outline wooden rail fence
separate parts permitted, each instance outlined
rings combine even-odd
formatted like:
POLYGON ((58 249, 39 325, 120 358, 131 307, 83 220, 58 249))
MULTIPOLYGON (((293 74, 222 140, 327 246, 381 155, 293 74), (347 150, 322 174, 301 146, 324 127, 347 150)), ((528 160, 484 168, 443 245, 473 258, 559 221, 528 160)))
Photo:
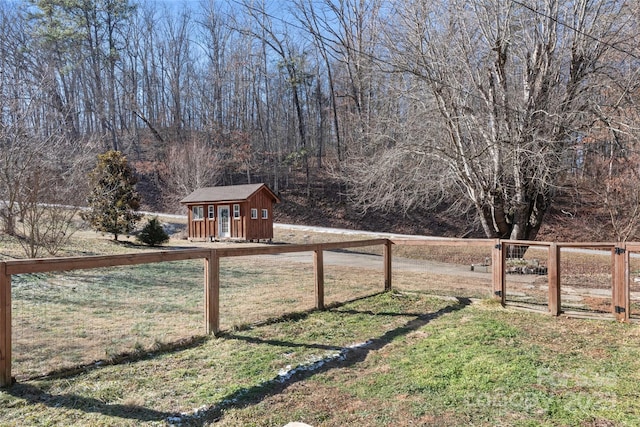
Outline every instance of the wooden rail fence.
POLYGON ((548 248, 547 272, 548 278, 548 311, 556 317, 562 313, 561 290, 561 248, 578 250, 588 249, 605 250, 610 251, 612 260, 611 273, 612 305, 611 310, 616 320, 621 321, 629 321, 631 309, 630 292, 630 253, 640 251, 640 244, 634 243, 589 242, 569 243, 502 240, 496 246, 496 250, 493 255, 494 269, 493 283, 495 296, 501 299, 503 306, 506 302, 506 271, 505 264, 509 246, 542 247, 548 248))
POLYGON ((315 287, 315 307, 320 310, 324 309, 324 251, 372 246, 382 246, 383 257, 384 291, 392 288, 392 245, 455 246, 459 247, 478 246, 491 248, 493 295, 505 304, 507 291, 506 263, 509 246, 548 247, 547 273, 548 277, 548 311, 557 317, 562 311, 561 297, 560 248, 606 249, 612 252, 612 312, 617 320, 628 321, 630 314, 630 252, 640 252, 640 243, 569 243, 476 239, 417 239, 376 239, 328 243, 217 249, 186 249, 137 254, 0 261, 0 386, 11 385, 12 328, 11 275, 63 271, 198 259, 204 259, 204 310, 205 330, 208 335, 219 332, 220 304, 220 258, 229 257, 277 254, 299 252, 313 252, 315 287))
POLYGON ((190 249, 154 252, 150 253, 39 259, 12 260, 0 262, 0 387, 10 385, 12 381, 11 369, 12 347, 12 318, 11 275, 37 273, 134 265, 196 259, 204 259, 204 309, 205 331, 208 335, 219 331, 220 308, 220 258, 229 257, 276 254, 311 251, 314 255, 315 287, 315 308, 324 310, 324 282, 323 251, 371 246, 383 246, 384 290, 391 290, 391 242, 386 239, 374 239, 333 243, 287 245, 277 246, 214 249, 190 249))

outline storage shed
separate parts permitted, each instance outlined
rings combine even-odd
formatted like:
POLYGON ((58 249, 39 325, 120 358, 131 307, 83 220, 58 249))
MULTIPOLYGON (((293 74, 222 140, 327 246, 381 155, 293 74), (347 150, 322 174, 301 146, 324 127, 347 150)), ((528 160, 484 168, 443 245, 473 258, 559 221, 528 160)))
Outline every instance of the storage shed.
POLYGON ((227 239, 252 241, 257 240, 271 240, 273 236, 273 204, 281 202, 279 198, 266 184, 254 184, 208 187, 197 189, 180 202, 188 207, 188 239, 193 240, 223 240, 227 239))

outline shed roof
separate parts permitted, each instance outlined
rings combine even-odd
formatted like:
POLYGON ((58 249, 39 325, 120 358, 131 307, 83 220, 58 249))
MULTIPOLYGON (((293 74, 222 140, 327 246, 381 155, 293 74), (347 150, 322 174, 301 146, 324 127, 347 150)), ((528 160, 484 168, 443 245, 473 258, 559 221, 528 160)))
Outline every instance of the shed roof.
POLYGON ((262 183, 250 184, 225 186, 205 187, 197 189, 180 201, 182 204, 204 202, 229 202, 246 200, 255 193, 263 188, 272 196, 275 202, 280 202, 278 196, 273 193, 266 184, 262 183))

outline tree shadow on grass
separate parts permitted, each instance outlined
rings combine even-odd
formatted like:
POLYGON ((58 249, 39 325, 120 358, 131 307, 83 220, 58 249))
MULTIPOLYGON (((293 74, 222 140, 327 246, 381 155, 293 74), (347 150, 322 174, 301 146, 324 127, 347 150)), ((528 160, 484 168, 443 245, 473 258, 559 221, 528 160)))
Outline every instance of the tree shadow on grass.
POLYGON ((44 405, 51 408, 63 408, 80 411, 86 413, 94 413, 122 419, 138 420, 142 422, 163 421, 177 414, 173 413, 158 411, 152 409, 134 405, 117 404, 107 403, 100 400, 74 394, 52 394, 32 385, 23 383, 18 383, 5 390, 6 393, 18 398, 26 400, 30 404, 39 405, 44 405))
MULTIPOLYGON (((19 382, 1 390, 6 393, 17 398, 22 399, 33 405, 44 405, 51 408, 65 408, 86 413, 94 413, 116 418, 134 420, 143 422, 164 421, 179 414, 159 411, 153 409, 135 405, 118 404, 108 403, 97 399, 75 394, 52 394, 31 384, 19 382)), ((152 358, 160 354, 168 354, 182 351, 202 345, 209 337, 197 336, 171 343, 159 345, 152 351, 141 351, 120 354, 110 359, 53 371, 45 375, 32 377, 26 380, 61 379, 72 378, 104 366, 135 362, 152 358)))
MULTIPOLYGON (((261 338, 249 335, 244 335, 240 332, 251 328, 244 328, 233 332, 224 332, 219 335, 223 338, 241 341, 252 344, 276 346, 288 348, 299 348, 316 349, 332 351, 339 351, 345 348, 340 346, 312 343, 305 343, 261 338)), ((345 315, 366 315, 386 317, 399 317, 413 319, 403 326, 411 331, 415 329, 411 323, 413 321, 424 319, 430 315, 422 313, 392 312, 376 312, 369 310, 358 310, 337 308, 326 310, 345 315)), ((302 320, 312 313, 317 312, 315 309, 310 311, 297 313, 296 316, 287 316, 287 320, 302 320)), ((404 334, 397 330, 400 336, 404 334)), ((461 299, 458 299, 457 305, 461 299)))
MULTIPOLYGON (((229 331, 222 331, 217 335, 222 337, 233 338, 233 332, 238 332, 248 330, 257 327, 266 326, 274 324, 292 321, 296 321, 305 319, 314 313, 318 313, 318 309, 314 307, 309 309, 292 312, 277 316, 268 318, 264 320, 236 325, 229 331)), ((325 305, 325 310, 337 309, 346 305, 352 303, 385 294, 388 291, 382 291, 342 301, 333 302, 325 305)), ((371 311, 366 314, 376 314, 371 311)))
MULTIPOLYGON (((456 302, 432 313, 414 315, 412 319, 403 325, 388 331, 379 337, 370 340, 363 345, 350 348, 303 344, 292 342, 265 340, 259 338, 234 335, 228 334, 228 338, 240 339, 253 343, 295 347, 324 348, 330 350, 341 350, 341 357, 335 357, 324 363, 318 363, 310 368, 300 369, 283 379, 279 376, 273 379, 251 387, 239 390, 221 399, 221 403, 199 411, 191 415, 179 417, 179 424, 185 426, 202 426, 219 420, 222 416, 225 409, 232 408, 243 408, 256 404, 270 396, 280 393, 292 385, 322 373, 351 366, 364 361, 369 353, 383 348, 397 338, 417 330, 444 315, 458 311, 463 309, 471 304, 471 300, 467 298, 456 298, 456 302)), ((374 315, 412 316, 402 313, 370 313, 374 315)), ((356 314, 369 313, 349 310, 345 313, 356 314)))
POLYGON ((159 355, 164 355, 178 352, 197 347, 205 343, 210 338, 206 336, 193 336, 188 338, 182 339, 169 343, 157 343, 152 348, 129 352, 120 353, 108 359, 97 360, 92 362, 71 367, 67 367, 51 371, 43 375, 38 375, 22 378, 21 381, 43 380, 54 379, 66 379, 75 377, 106 366, 132 363, 153 358, 159 355))
MULTIPOLYGON (((467 298, 456 298, 455 302, 435 312, 426 314, 406 313, 376 313, 367 311, 345 310, 337 310, 346 314, 362 314, 411 317, 406 323, 375 338, 362 345, 347 348, 335 346, 268 340, 231 333, 224 334, 225 338, 242 340, 256 344, 316 348, 336 351, 340 351, 340 357, 333 357, 320 363, 294 370, 284 378, 280 375, 272 379, 248 388, 241 389, 221 399, 219 403, 189 415, 160 411, 135 405, 117 404, 106 403, 100 400, 74 394, 54 394, 30 384, 18 383, 4 390, 8 394, 26 401, 30 404, 40 404, 53 408, 65 408, 90 413, 95 413, 116 418, 135 420, 143 422, 161 421, 182 426, 201 426, 220 419, 225 409, 248 407, 285 390, 292 385, 322 373, 351 366, 364 361, 369 353, 381 349, 396 339, 420 328, 443 315, 461 310, 471 304, 471 300, 467 298)), ((164 349, 163 353, 177 351, 201 344, 207 338, 199 337, 184 343, 176 348, 164 349)), ((46 377, 71 377, 96 367, 83 366, 75 370, 51 374, 46 377)), ((158 352, 126 357, 116 362, 130 362, 155 356, 158 352)))
MULTIPOLYGON (((110 365, 115 365, 135 362, 152 358, 162 354, 169 354, 200 346, 210 338, 210 336, 192 336, 190 337, 167 343, 157 343, 152 348, 136 351, 119 353, 108 359, 95 360, 89 363, 53 370, 42 375, 37 375, 20 378, 20 381, 25 381, 70 378, 110 365)), ((278 323, 301 320, 318 311, 315 307, 311 309, 284 314, 284 315, 240 326, 234 329, 235 332, 247 330, 257 327, 278 323)), ((350 303, 382 294, 383 292, 378 293, 328 305, 326 310, 336 309, 350 303)), ((237 338, 232 332, 222 331, 215 336, 233 339, 237 338)), ((328 351, 335 347, 327 347, 328 351)), ((375 314, 370 311, 365 314, 375 314)))

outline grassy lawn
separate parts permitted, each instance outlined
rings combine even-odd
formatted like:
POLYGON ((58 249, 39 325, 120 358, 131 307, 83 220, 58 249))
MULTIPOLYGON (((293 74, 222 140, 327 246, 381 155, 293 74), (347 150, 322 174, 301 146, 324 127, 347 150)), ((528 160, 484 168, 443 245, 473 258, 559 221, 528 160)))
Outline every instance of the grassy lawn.
POLYGON ((338 306, 326 311, 302 314, 264 325, 232 332, 216 338, 203 338, 179 348, 170 349, 114 365, 96 366, 65 376, 22 382, 0 393, 0 417, 3 425, 186 425, 281 426, 292 420, 303 421, 315 426, 376 425, 638 425, 640 421, 640 346, 638 325, 551 317, 505 309, 489 301, 442 299, 415 293, 385 293, 338 306))
MULTIPOLYGON (((157 349, 204 334, 203 261, 195 260, 111 268, 103 268, 59 273, 15 275, 12 280, 13 350, 13 374, 20 381, 84 365, 121 359, 123 355, 157 349)), ((220 318, 222 330, 234 330, 291 313, 307 311, 315 307, 312 256, 300 257, 304 261, 289 262, 287 258, 277 257, 224 258, 221 263, 220 318)), ((384 288, 382 272, 328 265, 326 273, 326 303, 330 304, 378 293, 384 288)))
MULTIPOLYGON (((485 297, 490 294, 490 276, 440 274, 426 263, 419 270, 394 270, 394 293, 375 294, 383 289, 382 271, 350 265, 325 265, 325 301, 332 307, 324 312, 310 311, 314 304, 312 257, 240 257, 221 260, 221 326, 225 332, 217 337, 203 337, 203 262, 190 261, 13 277, 14 372, 19 383, 0 392, 0 425, 102 425, 106 426, 169 425, 281 426, 291 421, 303 421, 315 426, 456 425, 548 425, 587 426, 640 425, 640 329, 638 325, 550 316, 503 308, 485 297), (474 304, 467 297, 479 298, 474 304)), ((607 256, 563 252, 563 280, 576 289, 607 289, 610 260, 607 256)), ((460 265, 484 261, 486 248, 427 247, 394 247, 394 256, 460 265)), ((84 231, 75 236, 62 255, 131 253, 150 249, 128 243, 116 243, 84 231)), ((308 242, 354 240, 361 237, 281 231, 276 242, 308 242)), ((0 259, 20 257, 20 247, 6 238, 1 244, 0 259)), ((546 277, 527 288, 516 288, 525 297, 544 292, 546 277)), ((192 244, 176 239, 168 247, 182 247, 192 244)), ((526 255, 544 260, 544 255, 531 251, 526 255)), ((377 253, 379 248, 363 248, 361 252, 377 253)), ((604 299, 596 294, 594 307, 604 299)))
POLYGON ((122 354, 160 347, 168 343, 186 339, 203 332, 202 262, 185 261, 159 264, 147 264, 130 267, 104 268, 60 273, 16 275, 12 280, 13 352, 13 372, 18 380, 44 374, 51 371, 118 357, 122 354))

